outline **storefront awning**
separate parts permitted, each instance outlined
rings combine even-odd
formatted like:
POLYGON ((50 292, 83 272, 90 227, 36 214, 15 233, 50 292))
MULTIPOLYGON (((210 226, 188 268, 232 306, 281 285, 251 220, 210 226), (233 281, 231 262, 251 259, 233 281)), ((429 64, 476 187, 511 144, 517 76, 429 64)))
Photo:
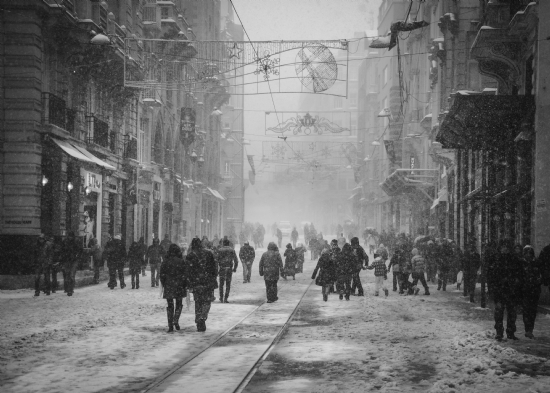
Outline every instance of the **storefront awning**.
POLYGON ((212 189, 208 187, 207 188, 208 192, 215 197, 223 201, 227 200, 216 190, 212 189))
POLYGON ((85 149, 71 143, 65 140, 63 140, 52 137, 51 139, 65 152, 71 156, 81 161, 93 163, 110 170, 116 170, 116 168, 95 156, 91 153, 85 149))
POLYGON ((67 142, 63 140, 52 138, 53 141, 66 153, 74 158, 79 159, 79 160, 94 163, 94 161, 90 159, 86 156, 83 154, 73 146, 67 142))
POLYGON ((512 141, 520 131, 520 126, 523 121, 529 121, 534 109, 534 101, 533 96, 517 95, 492 95, 478 94, 474 92, 458 92, 454 98, 452 106, 442 122, 440 129, 436 137, 436 141, 441 143, 443 148, 458 149, 485 150, 499 149, 512 141))
POLYGON ((390 175, 379 185, 388 196, 395 196, 412 192, 416 189, 425 190, 423 189, 434 187, 434 183, 437 179, 439 175, 439 170, 433 169, 398 169, 390 175))

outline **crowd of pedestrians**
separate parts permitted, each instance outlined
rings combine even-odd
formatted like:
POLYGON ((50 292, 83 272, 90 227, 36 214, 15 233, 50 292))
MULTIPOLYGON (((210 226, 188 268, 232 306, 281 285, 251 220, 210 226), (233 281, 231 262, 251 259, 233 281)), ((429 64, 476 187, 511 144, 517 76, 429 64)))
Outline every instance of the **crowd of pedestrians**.
MULTIPOLYGON (((318 260, 312 276, 316 284, 322 287, 323 300, 327 302, 330 293, 338 294, 340 300, 350 300, 351 295, 365 296, 360 276, 362 270, 373 270, 375 279, 374 296, 389 295, 390 287, 402 296, 419 295, 422 286, 425 295, 430 295, 429 284, 437 285, 437 290, 446 291, 449 284, 455 284, 471 302, 475 302, 476 284, 482 275, 486 280, 488 292, 493 301, 496 338, 501 341, 506 333, 507 339, 518 340, 515 334, 518 309, 522 311, 526 337, 532 338, 542 285, 550 285, 550 245, 544 248, 537 259, 533 247, 516 245, 507 239, 485 245, 482 259, 475 241, 468 241, 463 250, 450 240, 421 237, 414 240, 402 234, 393 237, 387 234, 376 237, 371 235, 364 237, 366 247, 370 250, 374 239, 379 242, 374 246, 372 263, 357 237, 352 237, 349 244, 342 235, 328 243, 312 224, 304 229, 305 244, 299 242, 294 228, 282 257, 277 244, 271 242, 259 261, 259 274, 264 278, 268 304, 277 301, 277 281, 302 274, 306 251, 311 250, 311 260, 318 260), (389 242, 388 247, 381 243, 382 238, 389 242), (390 286, 385 283, 391 273, 390 286), (505 330, 503 319, 507 313, 505 330)), ((140 289, 140 276, 146 276, 145 267, 150 265, 151 287, 163 286, 163 296, 167 301, 168 331, 178 330, 183 300, 192 291, 195 302, 195 321, 198 331, 205 331, 211 303, 216 300, 215 289, 219 289, 219 302, 229 303, 232 277, 241 262, 243 273, 243 283, 251 283, 252 268, 256 255, 254 248, 245 240, 237 256, 233 242, 227 238, 209 241, 207 237, 193 239, 187 253, 165 237, 161 243, 157 237, 148 248, 143 238, 131 244, 127 253, 119 234, 109 239, 102 250, 96 239, 91 239, 86 250, 72 232, 63 240, 54 239, 43 234, 39 236, 35 250, 35 296, 40 296, 41 278, 44 277, 43 291, 47 296, 58 290, 57 273, 62 272, 65 291, 69 297, 74 293, 76 272, 84 258, 91 259, 94 273, 93 282, 99 283, 100 267, 106 263, 109 273, 108 288, 113 289, 119 285, 121 289, 125 288, 124 266, 129 265, 132 289, 140 289)))

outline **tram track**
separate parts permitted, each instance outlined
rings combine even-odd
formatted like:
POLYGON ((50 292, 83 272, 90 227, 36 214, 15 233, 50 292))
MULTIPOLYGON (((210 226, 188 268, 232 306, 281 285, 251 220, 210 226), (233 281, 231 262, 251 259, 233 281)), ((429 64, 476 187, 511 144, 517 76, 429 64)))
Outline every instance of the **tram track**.
MULTIPOLYGON (((183 361, 175 365, 140 391, 142 393, 153 393, 157 391, 163 391, 162 386, 176 374, 185 372, 185 368, 202 355, 203 356, 216 349, 218 345, 221 345, 223 340, 228 339, 230 334, 245 326, 245 322, 253 318, 257 313, 266 303, 265 299, 264 301, 235 323, 228 328, 213 341, 204 348, 183 361)), ((229 392, 241 393, 246 387, 269 354, 277 344, 288 328, 302 301, 314 281, 310 280, 295 306, 293 308, 285 322, 278 328, 277 332, 269 344, 253 364, 249 368, 244 377, 240 380, 235 389, 224 389, 224 392, 229 392)), ((283 281, 278 288, 279 295, 284 294, 289 287, 290 283, 295 281, 283 281)))

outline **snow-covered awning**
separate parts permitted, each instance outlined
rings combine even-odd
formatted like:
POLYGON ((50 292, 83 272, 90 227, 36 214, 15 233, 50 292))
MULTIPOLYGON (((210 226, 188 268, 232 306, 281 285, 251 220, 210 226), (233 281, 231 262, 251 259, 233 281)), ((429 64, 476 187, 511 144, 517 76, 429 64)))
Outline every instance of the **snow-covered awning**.
POLYGON ((59 139, 54 137, 51 137, 54 143, 59 146, 62 150, 72 157, 82 161, 96 164, 106 169, 113 170, 117 169, 113 166, 95 156, 86 149, 73 144, 68 141, 59 139))
POLYGON ((439 175, 439 170, 435 169, 398 169, 390 175, 379 185, 388 196, 395 196, 412 192, 415 189, 422 189, 434 187, 434 184, 439 175))
POLYGON ((218 191, 211 188, 207 187, 208 192, 213 196, 223 201, 227 200, 218 192, 218 191))
POLYGON ((473 94, 469 92, 458 92, 454 98, 452 106, 442 122, 440 129, 436 137, 436 141, 441 143, 443 148, 458 149, 487 150, 499 149, 512 141, 520 131, 520 126, 523 121, 532 116, 532 108, 534 108, 534 101, 533 96, 519 95, 497 95, 473 94))

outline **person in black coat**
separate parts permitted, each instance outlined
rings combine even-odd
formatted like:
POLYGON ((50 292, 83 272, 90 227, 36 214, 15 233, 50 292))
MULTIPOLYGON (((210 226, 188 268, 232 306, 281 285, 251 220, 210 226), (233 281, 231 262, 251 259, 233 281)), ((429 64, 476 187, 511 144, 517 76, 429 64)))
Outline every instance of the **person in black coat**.
POLYGON ((540 262, 535 256, 534 250, 529 244, 523 248, 523 266, 524 272, 523 301, 522 305, 523 313, 523 318, 525 330, 525 336, 531 339, 535 339, 533 334, 539 299, 541 293, 542 273, 542 266, 540 262))
POLYGON ((202 244, 200 238, 193 238, 189 252, 186 258, 188 273, 188 281, 189 289, 193 291, 195 306, 195 322, 197 326, 197 331, 202 332, 206 331, 206 322, 213 298, 213 292, 218 286, 216 278, 218 273, 215 260, 213 254, 209 251, 202 248, 202 244))
POLYGON ((259 265, 259 274, 264 277, 266 289, 267 303, 272 303, 278 300, 277 293, 277 283, 280 275, 283 276, 283 268, 282 259, 278 249, 274 242, 269 242, 267 250, 261 257, 259 265))
POLYGON ((74 232, 70 232, 63 244, 63 257, 62 259, 65 290, 68 296, 73 296, 75 285, 75 277, 78 266, 83 254, 83 248, 80 242, 75 236, 74 232))
POLYGON ((231 246, 230 240, 224 237, 223 246, 218 249, 216 253, 216 259, 218 263, 219 271, 219 288, 220 302, 229 304, 228 299, 231 287, 232 275, 237 270, 238 264, 238 259, 234 249, 231 246), (224 284, 225 286, 225 295, 224 292, 224 284))
POLYGON ((254 248, 250 246, 248 241, 245 240, 239 252, 239 257, 240 257, 243 269, 243 283, 250 283, 252 265, 255 258, 255 252, 254 248))
POLYGON ((328 300, 328 295, 331 287, 336 279, 336 273, 335 264, 331 257, 329 248, 327 246, 321 253, 321 255, 312 275, 312 279, 316 279, 317 274, 319 271, 319 276, 315 284, 322 287, 323 300, 326 301, 328 300))
POLYGON ((292 276, 295 281, 295 276, 297 257, 295 250, 293 250, 291 242, 286 245, 286 249, 284 253, 285 260, 283 277, 286 281, 286 276, 292 276))
POLYGON ((108 245, 109 248, 108 257, 109 281, 108 286, 112 289, 117 286, 116 276, 118 271, 118 276, 120 283, 120 288, 123 289, 125 288, 124 275, 124 265, 126 258, 126 251, 124 246, 121 240, 121 235, 115 235, 114 239, 111 240, 108 245))
POLYGON ((339 297, 341 301, 345 295, 346 300, 350 299, 352 277, 357 265, 357 260, 350 245, 346 243, 343 246, 341 251, 336 258, 337 289, 339 292, 339 297))
POLYGON ((356 288, 358 291, 358 296, 364 296, 364 292, 361 281, 360 276, 360 272, 368 267, 369 258, 362 246, 360 246, 358 237, 353 237, 351 240, 351 245, 352 249, 357 261, 356 267, 352 276, 352 281, 351 294, 355 295, 356 288))
POLYGON ((128 252, 129 267, 131 278, 132 289, 139 289, 139 279, 141 271, 142 265, 142 250, 140 244, 134 241, 131 245, 128 252))
POLYGON ((188 278, 187 267, 184 261, 181 250, 176 244, 171 244, 168 248, 165 260, 162 264, 160 270, 160 281, 163 287, 163 298, 167 300, 167 310, 168 332, 173 332, 173 327, 180 331, 179 320, 183 308, 182 299, 187 296, 187 280, 188 278), (175 301, 175 309, 174 306, 174 299, 175 301))
POLYGON ((146 275, 147 259, 146 260, 147 249, 148 249, 143 236, 141 236, 138 242, 139 249, 141 257, 141 272, 143 277, 147 276, 146 275))
POLYGON ((509 339, 518 340, 514 334, 516 330, 516 319, 517 317, 516 306, 521 303, 521 298, 524 281, 524 271, 522 262, 513 252, 513 245, 510 239, 502 239, 499 245, 499 253, 488 267, 487 276, 487 282, 489 290, 493 295, 495 307, 494 314, 496 334, 496 339, 500 342, 503 338, 504 328, 503 323, 504 309, 507 309, 507 323, 506 334, 509 339))

